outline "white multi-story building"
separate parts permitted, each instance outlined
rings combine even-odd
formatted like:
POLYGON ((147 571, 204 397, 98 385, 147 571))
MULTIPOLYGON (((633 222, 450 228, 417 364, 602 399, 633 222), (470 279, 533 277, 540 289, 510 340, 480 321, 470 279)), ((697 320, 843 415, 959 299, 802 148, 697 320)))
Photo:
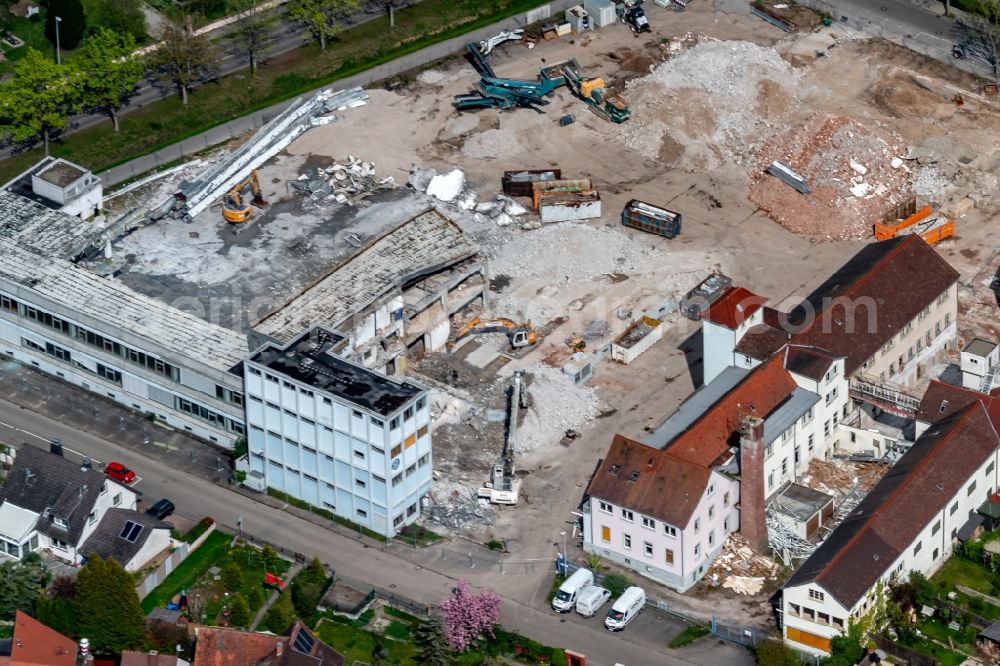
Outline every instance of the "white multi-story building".
POLYGON ((874 612, 884 599, 885 587, 894 580, 905 580, 913 570, 930 577, 951 554, 960 529, 976 515, 977 508, 998 488, 998 435, 982 403, 975 399, 930 426, 862 501, 789 579, 782 591, 781 614, 784 639, 795 649, 817 655, 829 654, 831 638, 846 632, 849 625, 874 612))
POLYGON ((246 335, 215 325, 128 288, 119 281, 97 275, 72 261, 93 248, 100 235, 100 227, 4 191, 0 191, 0 353, 133 409, 154 415, 166 424, 229 448, 243 433, 242 379, 234 371, 249 351, 246 335))
POLYGON ((269 344, 254 352, 244 365, 250 469, 263 475, 266 485, 391 538, 420 515, 421 501, 432 485, 431 423, 426 389, 404 378, 388 377, 347 360, 338 355, 348 343, 346 336, 321 328, 313 328, 285 345, 269 344))

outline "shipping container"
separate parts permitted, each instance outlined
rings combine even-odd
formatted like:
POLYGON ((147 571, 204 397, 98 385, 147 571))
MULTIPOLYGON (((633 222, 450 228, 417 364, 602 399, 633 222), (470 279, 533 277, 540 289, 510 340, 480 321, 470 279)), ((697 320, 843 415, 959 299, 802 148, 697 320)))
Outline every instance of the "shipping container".
POLYGON ((617 18, 616 14, 615 3, 611 0, 584 0, 583 6, 590 16, 592 28, 601 28, 616 22, 617 18))
POLYGON ((543 194, 538 209, 539 215, 542 223, 549 223, 565 221, 575 221, 602 217, 602 208, 600 196, 596 190, 589 190, 579 192, 553 192, 543 194))
POLYGON ((681 230, 682 218, 681 214, 634 199, 627 203, 622 212, 622 225, 669 238, 673 238, 679 234, 681 230))
POLYGON ((505 171, 502 180, 502 192, 509 196, 518 196, 529 197, 533 196, 532 183, 536 181, 553 181, 561 179, 561 169, 549 169, 545 170, 531 170, 505 171))
POLYGON ((539 205, 539 198, 541 194, 548 192, 571 192, 588 191, 594 189, 590 179, 559 179, 561 180, 543 181, 536 181, 532 182, 532 187, 533 207, 537 209, 539 205))
POLYGON ((653 318, 644 316, 643 318, 635 322, 611 344, 611 358, 624 364, 630 364, 642 353, 651 347, 654 343, 662 338, 664 328, 661 321, 653 318))

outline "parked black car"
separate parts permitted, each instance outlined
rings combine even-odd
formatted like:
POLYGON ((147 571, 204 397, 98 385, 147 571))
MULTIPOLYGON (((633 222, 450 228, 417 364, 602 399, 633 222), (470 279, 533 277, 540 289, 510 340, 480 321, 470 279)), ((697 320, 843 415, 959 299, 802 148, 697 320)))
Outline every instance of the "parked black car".
POLYGON ((158 501, 147 509, 145 513, 161 520, 167 517, 173 513, 175 508, 174 504, 169 499, 163 498, 158 501))

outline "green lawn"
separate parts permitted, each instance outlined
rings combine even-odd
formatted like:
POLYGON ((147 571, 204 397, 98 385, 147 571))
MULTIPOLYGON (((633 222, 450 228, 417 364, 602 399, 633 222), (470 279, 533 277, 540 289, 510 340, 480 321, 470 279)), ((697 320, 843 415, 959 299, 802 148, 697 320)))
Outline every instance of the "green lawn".
POLYGON ((928 641, 923 641, 906 647, 910 649, 938 660, 940 666, 960 666, 967 658, 963 655, 928 641))
POLYGON ((956 585, 962 585, 986 594, 992 594, 994 590, 992 575, 982 567, 972 562, 953 556, 933 577, 931 581, 939 595, 944 598, 949 591, 954 591, 956 585))
POLYGON ((199 548, 192 553, 155 589, 142 601, 142 608, 147 615, 153 608, 164 606, 172 600, 175 595, 191 587, 209 567, 218 562, 227 549, 232 537, 217 530, 211 534, 199 548))
MULTIPOLYGON (((186 108, 175 94, 121 118, 121 132, 114 134, 110 122, 68 136, 52 145, 51 154, 73 160, 98 171, 166 146, 215 126, 396 58, 542 4, 539 0, 425 0, 396 14, 396 28, 390 28, 386 16, 374 19, 344 32, 322 53, 315 44, 265 62, 252 80, 244 74, 233 75, 193 90, 186 108)), ((0 168, 0 179, 5 180, 19 173, 42 157, 41 149, 35 149, 4 161, 0 168)))
MULTIPOLYGON (((210 566, 215 566, 221 569, 230 562, 236 562, 242 573, 243 583, 239 589, 232 591, 229 595, 240 594, 249 602, 251 612, 256 612, 265 602, 266 595, 269 591, 264 588, 264 574, 265 568, 261 550, 248 545, 230 548, 219 556, 210 566), (255 590, 262 590, 257 595, 259 603, 253 601, 255 590)), ((206 622, 212 623, 229 600, 222 592, 222 586, 218 585, 220 593, 205 605, 206 622)), ((291 565, 287 560, 278 558, 267 569, 270 573, 283 577, 291 565)), ((204 575, 197 583, 197 587, 205 589, 202 594, 203 598, 210 598, 215 586, 215 582, 204 575)))
POLYGON ((710 629, 702 625, 693 624, 688 626, 681 632, 668 642, 668 647, 674 649, 680 648, 686 646, 711 633, 710 629))
POLYGON ((13 72, 17 61, 24 57, 29 48, 34 48, 55 60, 55 47, 44 37, 44 16, 33 20, 12 16, 8 30, 26 43, 23 47, 11 48, 5 44, 1 45, 6 59, 0 63, 0 74, 13 72))
POLYGON ((389 639, 366 630, 335 622, 323 621, 318 625, 316 632, 322 641, 333 647, 346 656, 345 663, 350 664, 356 661, 371 663, 376 645, 381 645, 388 649, 389 655, 387 662, 399 666, 416 666, 415 649, 412 644, 389 639))
POLYGON ((933 620, 923 620, 918 625, 921 632, 927 636, 946 644, 948 644, 950 638, 957 647, 963 647, 970 652, 975 650, 974 644, 976 639, 977 631, 975 627, 969 626, 962 630, 956 631, 949 628, 941 622, 933 620))

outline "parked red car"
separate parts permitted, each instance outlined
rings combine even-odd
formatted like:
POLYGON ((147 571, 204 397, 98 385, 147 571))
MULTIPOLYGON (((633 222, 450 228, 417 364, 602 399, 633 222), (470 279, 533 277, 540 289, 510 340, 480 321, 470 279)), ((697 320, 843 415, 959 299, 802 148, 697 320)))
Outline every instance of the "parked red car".
POLYGON ((104 473, 109 477, 122 483, 129 484, 135 481, 136 476, 134 472, 119 462, 109 462, 104 469, 104 473))

